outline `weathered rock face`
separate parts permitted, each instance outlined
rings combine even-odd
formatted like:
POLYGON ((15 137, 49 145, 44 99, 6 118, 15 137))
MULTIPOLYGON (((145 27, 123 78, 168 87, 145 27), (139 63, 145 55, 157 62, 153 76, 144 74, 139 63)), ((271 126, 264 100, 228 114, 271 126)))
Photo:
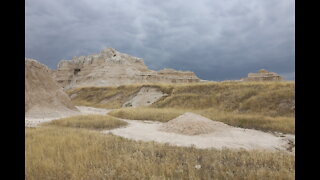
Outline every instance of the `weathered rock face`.
POLYGON ((117 51, 111 48, 106 48, 99 53, 87 56, 75 57, 71 60, 63 60, 59 62, 57 70, 53 71, 53 76, 60 85, 66 89, 89 86, 115 86, 139 83, 153 83, 157 82, 172 83, 178 83, 199 82, 200 80, 193 72, 185 71, 178 71, 171 69, 166 69, 158 71, 149 70, 144 63, 143 59, 131 56, 117 51))
POLYGON ((244 78, 241 79, 244 81, 281 81, 284 79, 281 76, 274 72, 270 72, 266 70, 262 69, 257 73, 250 73, 249 72, 248 77, 244 78))
POLYGON ((77 108, 72 104, 69 97, 51 76, 51 70, 46 66, 34 60, 25 58, 25 112, 26 117, 32 117, 36 118, 47 117, 57 117, 62 116, 66 114, 77 114, 78 112, 77 108))

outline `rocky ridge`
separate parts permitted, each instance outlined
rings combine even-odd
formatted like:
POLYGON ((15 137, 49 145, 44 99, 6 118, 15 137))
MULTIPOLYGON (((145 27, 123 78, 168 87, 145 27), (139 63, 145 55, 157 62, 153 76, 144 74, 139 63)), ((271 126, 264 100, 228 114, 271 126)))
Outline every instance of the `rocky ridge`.
POLYGON ((66 89, 89 86, 115 86, 139 83, 184 83, 199 82, 200 80, 193 72, 187 71, 179 71, 172 69, 166 69, 158 71, 150 70, 144 63, 143 59, 121 53, 112 48, 105 48, 100 53, 87 56, 74 57, 72 60, 63 60, 59 62, 57 70, 52 70, 52 75, 59 85, 66 89))
POLYGON ((270 72, 264 69, 262 69, 257 72, 259 73, 250 73, 249 72, 248 77, 240 79, 243 81, 282 81, 283 79, 280 75, 274 72, 270 72))

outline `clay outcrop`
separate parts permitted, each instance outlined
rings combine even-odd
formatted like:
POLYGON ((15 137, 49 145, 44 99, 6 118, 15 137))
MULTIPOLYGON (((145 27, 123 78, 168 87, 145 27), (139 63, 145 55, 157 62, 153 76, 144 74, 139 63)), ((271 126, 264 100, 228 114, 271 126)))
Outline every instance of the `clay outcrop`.
POLYGON ((63 60, 59 62, 57 70, 53 70, 53 77, 63 88, 68 89, 79 87, 92 86, 115 86, 139 83, 184 83, 199 82, 200 80, 193 72, 187 71, 178 71, 171 69, 166 69, 159 71, 149 70, 147 66, 144 63, 143 59, 131 56, 117 51, 111 48, 105 48, 100 53, 87 56, 74 57, 72 60, 63 60))
POLYGON ((25 116, 28 117, 38 118, 49 117, 57 117, 62 116, 66 114, 77 114, 78 110, 71 102, 70 98, 56 82, 51 76, 51 70, 46 66, 42 64, 35 60, 25 58, 25 63, 25 116))
POLYGON ((240 79, 243 81, 282 81, 283 79, 280 75, 274 72, 270 72, 264 69, 262 69, 257 72, 259 73, 250 73, 249 72, 248 77, 240 79))

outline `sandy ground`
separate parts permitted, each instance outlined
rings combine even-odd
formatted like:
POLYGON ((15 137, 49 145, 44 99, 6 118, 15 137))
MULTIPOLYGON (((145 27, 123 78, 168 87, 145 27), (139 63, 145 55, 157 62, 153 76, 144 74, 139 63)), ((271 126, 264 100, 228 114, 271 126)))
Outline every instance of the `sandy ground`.
POLYGON ((159 129, 163 123, 159 122, 149 121, 144 121, 121 119, 129 123, 129 125, 125 127, 116 129, 103 131, 103 133, 109 133, 127 138, 129 139, 145 141, 155 141, 161 143, 167 143, 172 145, 181 146, 189 146, 193 145, 197 148, 203 149, 204 148, 214 148, 221 149, 223 148, 240 149, 242 148, 247 150, 258 149, 281 151, 287 151, 288 148, 290 148, 290 140, 294 139, 294 135, 285 135, 281 134, 277 135, 256 130, 239 128, 226 125, 227 127, 223 130, 207 134, 195 135, 192 136, 166 132, 160 131, 159 129))
MULTIPOLYGON (((46 122, 62 118, 68 117, 75 116, 75 114, 61 114, 60 116, 52 117, 45 117, 41 118, 37 117, 25 117, 25 126, 28 127, 34 127, 38 126, 38 124, 45 122, 46 122)), ((112 110, 110 110, 98 108, 89 107, 85 106, 76 106, 76 107, 80 112, 80 113, 76 115, 80 115, 95 114, 97 114, 104 115, 108 113, 108 112, 112 110)))

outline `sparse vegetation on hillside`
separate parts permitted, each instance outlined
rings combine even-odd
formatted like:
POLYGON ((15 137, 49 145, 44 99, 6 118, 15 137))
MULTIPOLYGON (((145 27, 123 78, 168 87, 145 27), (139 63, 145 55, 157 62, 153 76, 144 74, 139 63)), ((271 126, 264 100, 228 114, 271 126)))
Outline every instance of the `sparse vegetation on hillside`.
POLYGON ((125 102, 135 95, 141 87, 146 86, 158 88, 169 96, 162 97, 162 98, 151 106, 153 107, 160 108, 193 109, 200 110, 214 108, 222 111, 242 113, 252 113, 275 117, 280 116, 294 117, 295 85, 293 82, 210 82, 206 83, 174 84, 135 85, 131 85, 116 87, 96 87, 80 88, 68 91, 69 96, 76 95, 72 101, 77 105, 83 105, 104 108, 120 108, 124 102, 125 102))
POLYGON ((111 129, 116 128, 127 125, 127 122, 123 121, 111 116, 105 115, 82 115, 78 116, 74 116, 51 121, 43 124, 45 126, 50 126, 69 127, 79 128, 94 129, 111 129))
POLYGON ((124 103, 134 97, 139 91, 143 87, 157 87, 157 88, 161 87, 162 92, 169 94, 171 91, 170 87, 165 84, 152 85, 144 84, 136 84, 132 85, 128 85, 115 87, 86 87, 69 90, 67 92, 72 99, 72 101, 75 105, 82 106, 89 106, 99 108, 109 108, 113 109, 117 108, 121 108, 124 103))
POLYGON ((204 179, 294 179, 295 173, 295 165, 294 156, 287 153, 274 152, 254 151, 217 150, 211 149, 201 150, 190 147, 176 147, 167 145, 163 145, 152 142, 148 143, 142 142, 138 142, 107 134, 103 134, 96 132, 83 129, 48 127, 40 128, 26 128, 25 137, 26 138, 25 149, 26 158, 25 163, 25 179, 68 179, 72 180, 93 179, 204 179))
POLYGON ((219 110, 231 112, 236 111, 239 113, 257 113, 270 116, 294 116, 294 110, 290 109, 292 103, 294 103, 295 95, 294 83, 284 82, 218 82, 214 83, 192 84, 186 84, 173 86, 173 90, 169 97, 162 99, 153 105, 153 107, 168 108, 197 109, 197 110, 201 109, 214 108, 219 110))

